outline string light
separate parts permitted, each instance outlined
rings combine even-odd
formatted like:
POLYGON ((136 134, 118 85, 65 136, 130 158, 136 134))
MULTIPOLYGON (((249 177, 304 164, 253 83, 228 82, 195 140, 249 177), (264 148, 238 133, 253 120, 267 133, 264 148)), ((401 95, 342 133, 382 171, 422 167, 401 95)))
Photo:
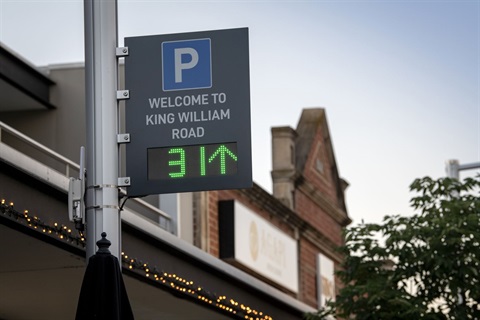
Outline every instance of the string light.
POLYGON ((128 269, 138 271, 143 273, 145 277, 152 281, 158 282, 163 284, 168 288, 189 296, 196 299, 198 302, 214 306, 224 311, 238 316, 241 318, 256 320, 273 320, 270 316, 242 304, 232 298, 228 298, 224 295, 220 295, 218 296, 202 287, 194 284, 194 282, 186 279, 176 274, 168 273, 164 271, 160 271, 155 267, 150 267, 149 264, 128 256, 124 253, 122 253, 122 262, 128 269))
MULTIPOLYGON (((236 301, 223 295, 219 296, 197 285, 194 286, 194 282, 185 279, 175 274, 171 274, 164 271, 158 271, 156 267, 152 268, 146 263, 131 257, 122 252, 121 255, 122 264, 131 270, 143 271, 145 277, 152 281, 157 281, 168 287, 184 294, 198 299, 200 302, 214 306, 226 312, 237 315, 240 318, 255 320, 273 320, 273 318, 236 301)), ((5 199, 1 199, 0 204, 0 213, 25 225, 49 235, 54 236, 61 240, 69 242, 80 247, 85 248, 86 242, 82 232, 77 235, 72 235, 72 230, 65 225, 55 222, 52 226, 45 223, 36 216, 30 216, 27 209, 22 213, 15 211, 13 201, 8 204, 5 199)))
POLYGON ((16 210, 15 210, 13 202, 10 202, 7 206, 7 202, 4 198, 0 202, 0 213, 16 221, 34 229, 41 230, 42 233, 48 234, 52 236, 55 236, 61 240, 69 242, 82 248, 86 247, 86 243, 84 238, 81 234, 78 236, 72 234, 72 230, 64 225, 59 225, 56 221, 53 226, 52 226, 44 222, 36 216, 31 216, 28 210, 24 210, 22 214, 16 210))

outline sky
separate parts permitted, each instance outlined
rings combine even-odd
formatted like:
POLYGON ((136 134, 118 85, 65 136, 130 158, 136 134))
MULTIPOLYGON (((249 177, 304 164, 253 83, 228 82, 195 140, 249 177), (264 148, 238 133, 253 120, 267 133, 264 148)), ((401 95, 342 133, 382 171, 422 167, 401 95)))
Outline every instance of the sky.
MULTIPOLYGON (((284 126, 296 127, 303 108, 325 107, 339 174, 350 184, 346 192, 347 210, 354 222, 380 222, 386 214, 411 215, 409 184, 416 178, 427 176, 438 178, 445 176, 445 161, 456 158, 461 164, 480 163, 480 0, 430 1, 426 0, 310 1, 195 1, 118 0, 118 23, 119 47, 124 37, 249 27, 253 180, 271 193, 271 127, 284 126)), ((0 0, 0 41, 36 66, 84 61, 83 14, 83 2, 76 0, 0 0)), ((479 169, 461 173, 461 178, 475 175, 479 169)))

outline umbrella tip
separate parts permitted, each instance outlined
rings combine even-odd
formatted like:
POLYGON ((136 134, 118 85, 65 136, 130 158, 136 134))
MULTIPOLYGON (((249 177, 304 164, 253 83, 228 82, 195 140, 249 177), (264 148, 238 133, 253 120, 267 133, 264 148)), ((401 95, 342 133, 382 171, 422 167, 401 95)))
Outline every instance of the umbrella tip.
POLYGON ((102 239, 96 242, 97 245, 99 249, 97 252, 98 253, 111 254, 111 253, 108 248, 110 247, 111 243, 106 237, 107 236, 106 232, 102 232, 101 235, 102 239))

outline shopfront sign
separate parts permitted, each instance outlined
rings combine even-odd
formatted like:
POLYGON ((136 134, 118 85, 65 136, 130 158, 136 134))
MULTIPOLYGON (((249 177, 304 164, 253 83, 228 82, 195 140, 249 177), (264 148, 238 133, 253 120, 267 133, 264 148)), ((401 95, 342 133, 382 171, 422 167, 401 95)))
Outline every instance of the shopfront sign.
POLYGON ((323 254, 318 254, 317 259, 317 289, 318 305, 325 308, 328 301, 335 301, 335 297, 336 295, 335 291, 334 268, 334 262, 323 254))
POLYGON ((220 236, 220 258, 239 264, 268 279, 275 282, 289 290, 296 293, 298 292, 298 264, 297 241, 237 201, 232 200, 228 201, 220 201, 219 206, 220 236))

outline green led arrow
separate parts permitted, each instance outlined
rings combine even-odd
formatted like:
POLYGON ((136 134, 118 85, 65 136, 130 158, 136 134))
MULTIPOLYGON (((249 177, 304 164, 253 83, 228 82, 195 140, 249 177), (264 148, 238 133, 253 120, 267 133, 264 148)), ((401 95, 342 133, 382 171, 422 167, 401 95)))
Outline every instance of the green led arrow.
POLYGON ((221 145, 210 157, 207 162, 211 163, 218 155, 220 158, 220 173, 222 174, 226 174, 226 155, 228 154, 233 160, 237 161, 237 156, 232 152, 224 145, 221 145))

